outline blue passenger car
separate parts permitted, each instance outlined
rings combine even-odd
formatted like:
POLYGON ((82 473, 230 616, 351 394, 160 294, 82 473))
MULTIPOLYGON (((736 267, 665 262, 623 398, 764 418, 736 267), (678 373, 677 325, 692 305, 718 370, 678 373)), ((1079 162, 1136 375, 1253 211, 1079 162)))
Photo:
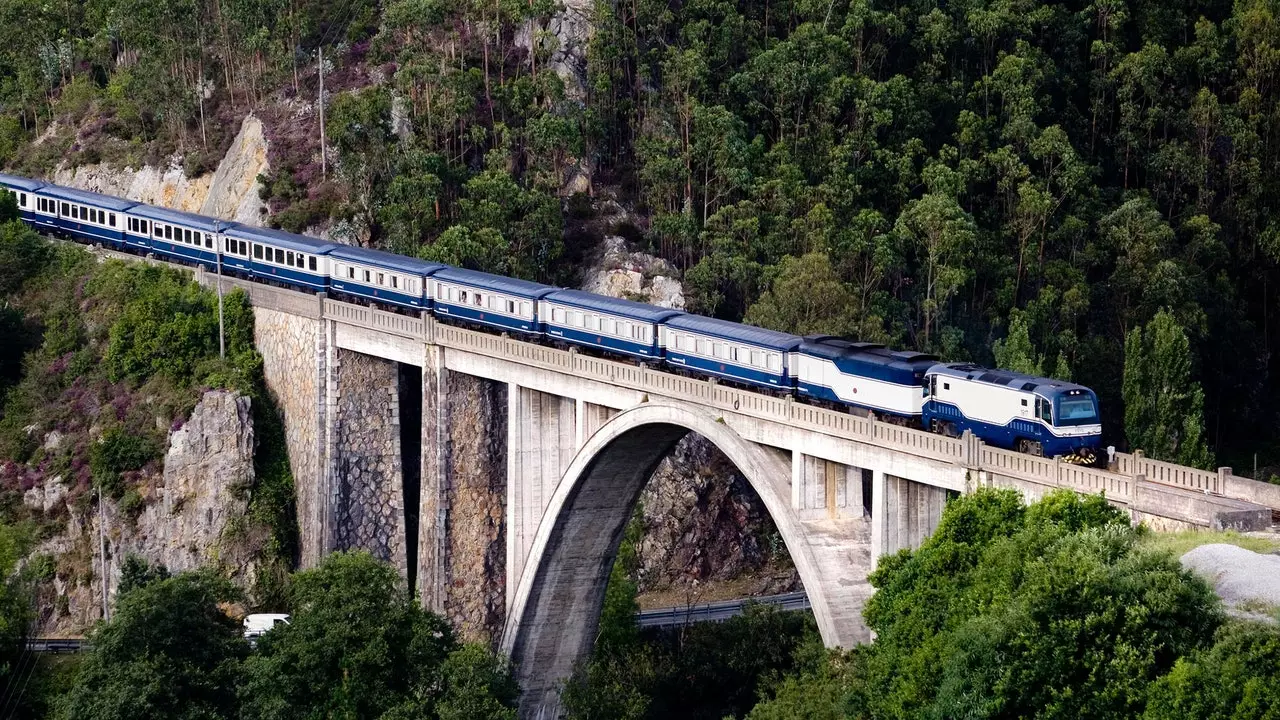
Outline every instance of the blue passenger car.
POLYGON ((124 244, 124 213, 138 203, 95 193, 52 185, 44 185, 35 192, 34 223, 38 228, 64 235, 72 236, 89 243, 101 243, 109 247, 122 248, 124 244))
POLYGON ((462 320, 528 333, 542 333, 538 315, 539 300, 557 288, 542 284, 469 270, 447 267, 434 273, 430 279, 430 295, 437 317, 462 320))
POLYGON ((131 247, 142 248, 148 247, 157 256, 163 259, 215 267, 218 259, 220 232, 228 223, 200 215, 143 204, 137 204, 128 210, 124 219, 125 243, 131 247))
POLYGON ((790 355, 803 342, 801 337, 747 325, 689 314, 683 314, 666 319, 661 326, 662 336, 661 343, 667 362, 673 365, 748 384, 788 390, 794 387, 789 369, 790 355))
POLYGON ((328 254, 338 245, 320 240, 279 230, 235 224, 224 229, 223 233, 229 247, 233 242, 248 252, 250 274, 267 281, 291 285, 315 292, 321 292, 327 290, 328 254))
POLYGON ((935 356, 909 351, 893 351, 880 344, 857 342, 830 336, 807 336, 799 347, 791 372, 795 377, 799 394, 830 402, 853 406, 915 420, 919 420, 922 410, 925 373, 938 362, 935 356))
POLYGON ((660 358, 658 325, 682 312, 625 300, 602 296, 578 290, 556 290, 543 298, 540 304, 538 316, 546 334, 555 338, 644 358, 660 358))
POLYGON ((43 182, 0 173, 0 186, 8 190, 14 195, 17 202, 21 219, 32 224, 36 223, 35 209, 37 202, 36 191, 45 186, 43 182))
POLYGON ((427 278, 446 265, 370 249, 340 245, 330 252, 329 283, 330 291, 368 300, 386 303, 412 309, 427 309, 431 306, 427 278))

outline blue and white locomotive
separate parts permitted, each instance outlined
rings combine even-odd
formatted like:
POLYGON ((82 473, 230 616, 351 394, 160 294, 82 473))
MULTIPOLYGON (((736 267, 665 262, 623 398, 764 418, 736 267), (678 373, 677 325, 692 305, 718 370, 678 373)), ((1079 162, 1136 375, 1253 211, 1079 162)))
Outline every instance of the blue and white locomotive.
POLYGON ((253 280, 316 292, 405 312, 429 312, 442 322, 459 323, 665 366, 672 370, 863 413, 953 436, 969 431, 989 444, 1035 454, 1093 462, 1102 436, 1096 395, 1090 389, 1070 383, 970 365, 941 363, 933 356, 828 336, 801 337, 728 321, 400 256, 380 251, 336 244, 287 232, 232 223, 0 173, 0 186, 15 195, 21 218, 39 230, 124 251, 155 256, 253 280))

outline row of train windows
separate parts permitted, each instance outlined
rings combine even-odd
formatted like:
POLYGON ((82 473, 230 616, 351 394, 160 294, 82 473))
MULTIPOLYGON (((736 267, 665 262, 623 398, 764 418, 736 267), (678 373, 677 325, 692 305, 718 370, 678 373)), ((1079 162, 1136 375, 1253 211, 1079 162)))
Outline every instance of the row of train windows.
POLYGON ((224 238, 227 253, 239 255, 244 257, 248 257, 250 253, 248 241, 239 240, 232 238, 224 238))
POLYGON ((583 329, 592 332, 596 332, 622 338, 644 341, 648 340, 649 330, 647 326, 589 313, 557 307, 552 307, 551 312, 551 321, 556 324, 583 329))
POLYGON ((780 370, 780 356, 776 354, 701 338, 686 334, 678 334, 672 333, 675 349, 703 356, 775 371, 780 370))
POLYGON ((348 279, 361 281, 365 284, 373 284, 394 289, 401 289, 402 284, 406 292, 414 293, 414 286, 412 280, 406 279, 402 282, 398 275, 361 269, 358 274, 355 267, 346 266, 346 275, 348 279))
POLYGON ((42 198, 38 198, 37 207, 40 212, 51 214, 59 211, 60 217, 114 227, 116 226, 116 214, 65 202, 58 203, 42 198))
POLYGON ((532 305, 527 302, 519 302, 496 295, 486 295, 482 293, 458 288, 437 283, 435 298, 437 299, 494 311, 528 318, 532 316, 532 305))
MULTIPOLYGON (((201 243, 200 232, 165 224, 153 223, 153 236, 167 241, 180 243, 199 247, 201 243)), ((213 238, 211 234, 205 232, 203 246, 209 249, 213 249, 213 238)))
POLYGON ((317 270, 317 261, 315 257, 292 251, 287 251, 276 248, 253 244, 253 255, 255 259, 262 260, 300 269, 308 269, 313 272, 317 270))

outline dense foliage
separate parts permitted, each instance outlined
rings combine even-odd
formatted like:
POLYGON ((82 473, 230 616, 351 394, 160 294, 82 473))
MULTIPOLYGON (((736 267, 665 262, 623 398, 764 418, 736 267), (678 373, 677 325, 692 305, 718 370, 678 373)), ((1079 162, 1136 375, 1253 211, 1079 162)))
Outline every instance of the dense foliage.
POLYGON ((356 718, 470 720, 512 720, 517 689, 507 665, 483 647, 458 644, 445 620, 424 611, 404 591, 394 569, 362 553, 330 555, 318 568, 297 573, 291 584, 292 624, 271 630, 252 650, 228 612, 239 595, 229 583, 206 571, 169 577, 161 570, 133 562, 131 587, 121 593, 113 619, 93 632, 91 650, 58 708, 60 717, 81 719, 150 718, 356 718))
POLYGON ((561 695, 568 717, 580 720, 639 720, 643 718, 704 718, 711 720, 742 715, 754 705, 759 695, 795 667, 815 667, 824 652, 811 614, 781 612, 769 606, 749 606, 744 614, 721 623, 697 624, 677 628, 640 630, 636 625, 637 599, 638 543, 643 539, 643 512, 638 509, 628 525, 611 574, 592 657, 576 669, 561 695))
POLYGON ((1101 500, 1061 491, 1025 508, 1015 492, 985 490, 949 502, 937 531, 918 549, 883 558, 871 579, 877 590, 864 615, 877 636, 872 644, 810 664, 772 689, 772 695, 752 710, 750 718, 1091 718, 1202 719, 1275 717, 1277 632, 1271 627, 1225 619, 1217 599, 1204 581, 1185 570, 1166 552, 1147 549, 1124 515, 1101 500))
MULTIPOLYGON (((180 272, 135 263, 101 262, 79 247, 48 243, 15 221, 0 225, 0 259, 9 259, 0 275, 0 326, 13 328, 0 350, 0 522, 32 522, 40 539, 59 531, 67 521, 67 509, 56 506, 46 513, 22 503, 22 493, 58 478, 73 508, 86 509, 100 490, 130 520, 145 507, 143 484, 158 472, 169 430, 180 427, 207 387, 233 388, 252 397, 259 451, 255 453, 255 485, 237 490, 249 492, 249 528, 262 538, 256 597, 265 600, 278 593, 294 558, 297 536, 292 481, 283 442, 283 425, 266 390, 259 355, 253 345, 253 313, 243 292, 227 293, 224 302, 226 359, 219 358, 217 297, 180 272)), ((69 584, 87 584, 93 572, 84 553, 72 553, 56 557, 54 573, 69 584)))
POLYGON ((236 590, 229 582, 211 573, 189 573, 139 586, 119 596, 112 621, 99 627, 91 636, 92 650, 80 668, 75 685, 59 705, 59 718, 100 719, 133 717, 196 718, 229 717, 235 710, 234 682, 249 648, 241 636, 240 625, 221 610, 218 604, 239 598, 236 590))
POLYGON ((362 553, 329 555, 317 569, 296 573, 291 584, 292 623, 262 637, 255 655, 246 662, 241 690, 242 716, 256 718, 357 717, 420 718, 439 717, 514 718, 516 687, 504 662, 481 648, 460 647, 447 621, 429 613, 404 592, 395 569, 362 553))
POLYGON ((524 277, 568 281, 591 219, 586 195, 604 190, 635 210, 617 231, 644 241, 684 270, 694 310, 794 330, 848 333, 962 359, 1009 364, 1083 382, 1101 391, 1109 442, 1151 443, 1143 428, 1125 429, 1124 341, 1163 311, 1186 337, 1188 374, 1204 394, 1181 434, 1199 437, 1186 448, 1147 448, 1157 456, 1198 462, 1243 459, 1260 450, 1264 466, 1280 451, 1264 431, 1276 423, 1270 321, 1280 257, 1276 217, 1280 119, 1273 49, 1280 41, 1273 0, 1096 1, 984 0, 944 5, 916 0, 644 0, 591 3, 584 78, 563 61, 568 20, 553 2, 392 0, 234 2, 145 0, 38 3, 3 0, 0 60, 0 163, 40 173, 62 159, 134 162, 178 150, 192 172, 209 168, 245 112, 258 109, 268 127, 272 160, 264 191, 278 223, 297 230, 332 219, 334 236, 524 277), (315 107, 298 105, 318 96, 317 49, 325 56, 330 157, 320 157, 315 107), (805 287, 820 288, 823 296, 803 303, 805 287))

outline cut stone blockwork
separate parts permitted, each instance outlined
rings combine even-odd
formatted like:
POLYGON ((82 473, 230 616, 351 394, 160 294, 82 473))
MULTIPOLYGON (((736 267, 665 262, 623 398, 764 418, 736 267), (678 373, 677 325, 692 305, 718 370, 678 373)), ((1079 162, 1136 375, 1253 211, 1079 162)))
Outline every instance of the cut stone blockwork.
POLYGON ((336 379, 331 466, 332 550, 364 549, 399 568, 403 577, 406 570, 405 536, 399 423, 399 376, 397 363, 339 349, 330 374, 336 379))

